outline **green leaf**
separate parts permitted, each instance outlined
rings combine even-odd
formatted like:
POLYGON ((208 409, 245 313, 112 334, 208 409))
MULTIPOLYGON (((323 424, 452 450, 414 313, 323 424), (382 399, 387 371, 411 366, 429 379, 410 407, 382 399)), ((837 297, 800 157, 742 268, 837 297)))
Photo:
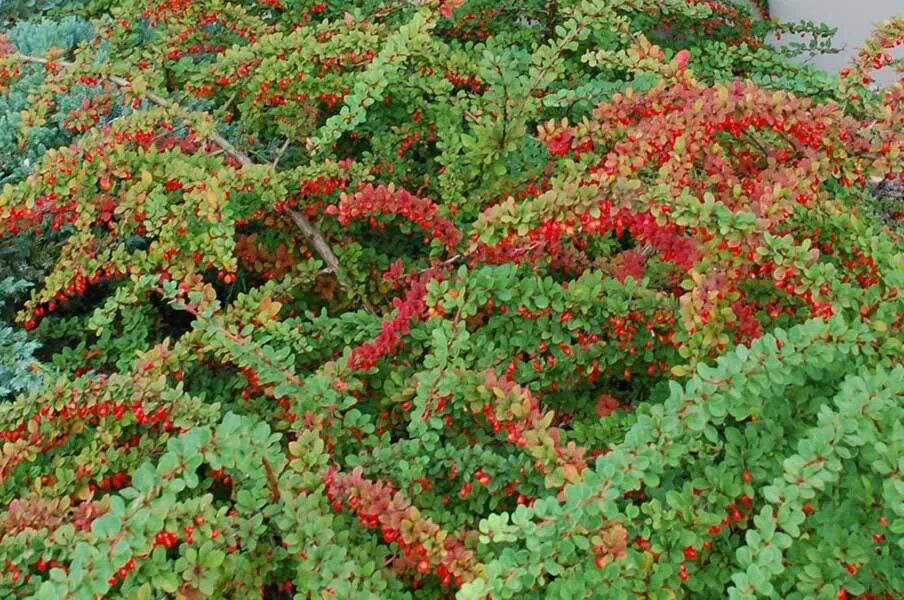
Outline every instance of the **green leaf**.
POLYGON ((93 521, 92 530, 96 536, 102 539, 109 539, 115 537, 120 533, 122 524, 120 517, 110 513, 106 513, 93 521))
POLYGON ((204 557, 202 564, 205 568, 212 569, 219 567, 225 559, 225 553, 218 550, 210 550, 204 557))

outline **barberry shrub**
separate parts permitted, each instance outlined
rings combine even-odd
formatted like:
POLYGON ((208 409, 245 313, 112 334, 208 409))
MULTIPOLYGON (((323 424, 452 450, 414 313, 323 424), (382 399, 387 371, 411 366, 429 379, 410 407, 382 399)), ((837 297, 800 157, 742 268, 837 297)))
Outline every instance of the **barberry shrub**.
POLYGON ((2 526, 0 530, 0 591, 7 598, 623 598, 892 598, 904 593, 904 390, 901 239, 862 208, 871 177, 901 178, 903 83, 879 91, 869 86, 874 68, 902 68, 890 52, 904 42, 904 19, 884 23, 850 69, 835 76, 795 66, 764 42, 770 30, 824 36, 818 26, 778 26, 735 1, 660 0, 347 2, 183 0, 78 3, 78 40, 31 52, 12 34, 0 42, 0 89, 16 116, 2 133, 5 186, 0 194, 0 244, 36 242, 52 258, 14 317, 40 346, 44 383, 0 406, 2 526))

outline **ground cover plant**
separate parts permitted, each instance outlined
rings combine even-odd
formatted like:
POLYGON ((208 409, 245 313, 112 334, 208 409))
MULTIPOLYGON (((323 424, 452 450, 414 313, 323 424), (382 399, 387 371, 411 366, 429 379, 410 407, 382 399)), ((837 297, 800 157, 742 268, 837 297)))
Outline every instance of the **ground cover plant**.
POLYGON ((790 59, 829 47, 831 31, 814 24, 774 24, 765 5, 703 0, 482 1, 87 0, 0 3, 0 319, 0 594, 4 598, 812 598, 896 598, 904 592, 904 373, 900 213, 872 210, 869 191, 877 178, 904 182, 904 83, 878 90, 869 85, 876 69, 903 69, 893 53, 904 41, 904 18, 883 23, 848 70, 827 75, 790 59), (800 41, 778 50, 765 41, 774 32, 800 41))

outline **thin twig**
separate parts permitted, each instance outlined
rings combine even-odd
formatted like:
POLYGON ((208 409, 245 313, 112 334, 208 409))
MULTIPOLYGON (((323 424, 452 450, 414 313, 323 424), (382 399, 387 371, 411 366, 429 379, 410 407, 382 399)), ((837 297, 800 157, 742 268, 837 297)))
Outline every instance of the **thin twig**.
POLYGON ((768 159, 769 155, 768 151, 755 135, 746 131, 741 134, 747 139, 761 152, 764 157, 768 159))
POLYGON ((226 111, 230 109, 232 104, 237 97, 238 91, 234 91, 226 101, 220 108, 221 110, 226 111))
POLYGON ((280 161, 284 155, 287 149, 291 142, 291 138, 287 138, 284 143, 279 150, 272 164, 272 168, 275 170, 277 168, 280 161))
POLYGON ((448 266, 453 264, 466 256, 461 254, 457 254, 453 256, 448 258, 441 262, 433 264, 430 266, 420 270, 418 274, 423 274, 436 268, 448 266))
POLYGON ((280 502, 281 496, 276 475, 273 470, 273 469, 266 457, 262 457, 262 463, 264 468, 268 486, 273 503, 280 502))

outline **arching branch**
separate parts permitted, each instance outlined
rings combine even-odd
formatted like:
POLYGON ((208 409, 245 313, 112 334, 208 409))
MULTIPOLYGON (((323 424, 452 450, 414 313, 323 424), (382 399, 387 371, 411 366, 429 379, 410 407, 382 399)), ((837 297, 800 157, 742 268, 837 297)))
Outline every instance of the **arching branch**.
MULTIPOLYGON (((289 215, 306 240, 326 265, 329 270, 336 276, 342 286, 348 290, 349 286, 338 258, 317 227, 304 215, 298 211, 290 210, 289 215)), ((220 148, 244 167, 254 165, 254 161, 245 153, 241 151, 221 135, 214 131, 208 136, 208 140, 220 148)), ((56 61, 45 58, 20 54, 14 54, 14 58, 23 63, 44 65, 53 64, 65 67, 75 66, 73 62, 56 61)), ((144 95, 147 100, 161 107, 180 110, 185 110, 179 104, 174 101, 164 98, 148 90, 144 95)), ((114 75, 107 75, 106 79, 121 88, 132 88, 132 83, 127 79, 114 75)), ((368 312, 375 313, 374 309, 365 298, 363 304, 368 312)))

